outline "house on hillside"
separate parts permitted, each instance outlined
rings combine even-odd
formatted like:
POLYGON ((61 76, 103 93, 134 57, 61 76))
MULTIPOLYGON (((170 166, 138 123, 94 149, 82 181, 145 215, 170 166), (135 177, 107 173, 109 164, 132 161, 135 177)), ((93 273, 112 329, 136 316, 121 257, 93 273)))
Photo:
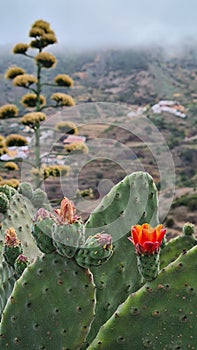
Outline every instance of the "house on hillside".
POLYGON ((28 158, 29 152, 29 147, 27 146, 11 146, 13 147, 8 147, 8 150, 6 154, 3 154, 0 158, 1 160, 6 161, 12 160, 15 159, 24 159, 28 158))
POLYGON ((182 106, 179 102, 170 100, 161 100, 156 104, 151 107, 151 111, 152 110, 154 114, 161 114, 162 112, 166 112, 182 118, 186 118, 186 113, 185 115, 186 110, 184 106, 182 106))
POLYGON ((67 144, 76 143, 84 144, 86 140, 86 137, 84 136, 68 135, 67 137, 63 139, 63 144, 67 144))

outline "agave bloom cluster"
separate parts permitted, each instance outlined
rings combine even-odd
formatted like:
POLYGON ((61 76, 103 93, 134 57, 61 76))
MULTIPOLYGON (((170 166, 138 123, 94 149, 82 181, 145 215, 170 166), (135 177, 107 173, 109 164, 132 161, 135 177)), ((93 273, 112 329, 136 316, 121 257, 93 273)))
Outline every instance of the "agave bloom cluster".
POLYGON ((60 93, 56 92, 58 93, 53 93, 50 98, 56 102, 56 106, 66 106, 70 107, 75 105, 75 103, 72 97, 71 96, 64 93, 60 93))
POLYGON ((158 253, 164 236, 166 232, 166 229, 161 224, 156 226, 157 227, 150 227, 152 226, 147 223, 143 223, 145 224, 132 226, 131 231, 131 237, 127 238, 134 244, 136 251, 138 255, 150 255, 158 253))

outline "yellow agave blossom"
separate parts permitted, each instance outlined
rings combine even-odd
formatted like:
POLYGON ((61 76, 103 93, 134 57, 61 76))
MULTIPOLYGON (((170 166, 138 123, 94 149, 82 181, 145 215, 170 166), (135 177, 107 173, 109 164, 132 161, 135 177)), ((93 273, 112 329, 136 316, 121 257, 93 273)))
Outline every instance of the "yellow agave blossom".
MULTIPOLYGON (((25 95, 24 95, 21 100, 21 104, 22 104, 26 107, 27 107, 31 108, 36 106, 37 102, 37 95, 33 93, 29 93, 25 95)), ((46 104, 46 100, 44 96, 42 95, 40 95, 40 105, 42 105, 42 106, 46 104)))
POLYGON ((45 179, 47 179, 49 177, 59 177, 64 175, 68 175, 69 171, 70 171, 70 167, 66 165, 62 165, 54 164, 56 165, 52 165, 46 166, 48 165, 43 165, 44 180, 45 179))
POLYGON ((68 153, 72 153, 87 154, 89 151, 88 147, 85 144, 77 142, 74 142, 70 144, 66 144, 64 147, 65 151, 68 153))
POLYGON ((27 139, 23 136, 19 134, 11 134, 7 136, 5 140, 5 146, 9 147, 14 146, 24 146, 28 144, 28 143, 27 139))
POLYGON ((56 102, 57 104, 57 106, 74 106, 75 104, 75 103, 72 97, 69 95, 62 93, 56 93, 52 94, 50 98, 56 102))
POLYGON ((18 116, 18 109, 16 105, 12 104, 7 104, 0 107, 0 118, 4 119, 9 118, 13 118, 18 116))
POLYGON ((73 81, 71 77, 65 74, 59 74, 54 78, 54 82, 59 86, 72 87, 73 85, 73 81))
POLYGON ((6 79, 11 79, 11 80, 15 78, 16 76, 20 75, 25 74, 25 70, 20 67, 16 66, 12 66, 14 67, 11 67, 6 71, 5 76, 6 79))
POLYGON ((0 182, 0 186, 7 185, 12 187, 16 189, 17 189, 20 183, 20 181, 16 179, 12 178, 13 179, 1 180, 0 182))
POLYGON ((13 85, 16 86, 28 88, 31 85, 37 83, 37 79, 34 75, 28 74, 22 74, 24 75, 19 75, 14 78, 13 81, 13 85))
POLYGON ((34 38, 42 36, 44 34, 44 30, 42 28, 35 26, 36 27, 32 27, 29 32, 29 37, 34 37, 34 38))
POLYGON ((17 164, 14 162, 7 162, 4 164, 4 168, 6 168, 6 169, 11 171, 18 170, 19 169, 17 164))
POLYGON ((37 28, 41 29, 42 30, 47 33, 48 31, 49 33, 51 29, 50 28, 50 23, 44 20, 40 19, 38 20, 36 20, 32 25, 32 29, 37 28))
POLYGON ((54 68, 56 64, 56 57, 53 55, 47 52, 41 52, 37 54, 34 58, 36 62, 36 63, 40 63, 43 67, 44 68, 48 69, 49 68, 54 68))
POLYGON ((32 128, 36 128, 39 127, 40 123, 41 122, 45 120, 46 120, 46 115, 44 113, 40 112, 31 112, 26 114, 20 119, 20 123, 23 123, 21 124, 26 125, 32 128))
POLYGON ((56 129, 57 130, 63 133, 74 135, 77 135, 78 133, 78 129, 75 123, 69 121, 65 122, 63 121, 58 123, 57 123, 55 127, 56 129))
POLYGON ((19 43, 15 45, 13 49, 13 53, 16 54, 26 54, 27 49, 28 51, 29 45, 25 43, 19 43))

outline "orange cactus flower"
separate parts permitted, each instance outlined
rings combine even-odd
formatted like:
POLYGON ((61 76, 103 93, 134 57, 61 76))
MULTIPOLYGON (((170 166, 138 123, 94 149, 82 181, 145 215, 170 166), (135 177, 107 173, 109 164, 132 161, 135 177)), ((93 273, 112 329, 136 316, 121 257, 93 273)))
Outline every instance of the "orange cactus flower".
POLYGON ((143 223, 145 224, 132 226, 131 231, 131 237, 127 238, 134 244, 137 254, 142 255, 149 255, 154 254, 159 252, 161 243, 166 231, 161 224, 157 226, 154 228, 149 225, 149 224, 145 223, 143 223))
POLYGON ((76 209, 75 208, 73 202, 71 201, 66 197, 64 197, 60 205, 60 209, 54 209, 55 214, 56 212, 57 218, 60 224, 71 224, 75 222, 78 218, 75 214, 76 209))

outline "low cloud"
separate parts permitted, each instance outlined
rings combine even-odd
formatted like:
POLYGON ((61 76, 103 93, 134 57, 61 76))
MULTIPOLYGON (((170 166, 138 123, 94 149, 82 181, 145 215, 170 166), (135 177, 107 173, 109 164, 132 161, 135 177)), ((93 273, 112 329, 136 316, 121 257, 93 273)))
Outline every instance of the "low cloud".
POLYGON ((35 1, 17 0, 13 2, 12 0, 1 0, 0 27, 0 44, 14 43, 28 39, 28 31, 32 23, 37 19, 42 18, 50 22, 59 39, 59 43, 65 46, 76 48, 88 48, 141 45, 158 44, 172 44, 197 37, 197 27, 196 20, 197 4, 196 0, 165 0, 93 0, 55 0, 39 0, 39 6, 35 5, 35 1))

